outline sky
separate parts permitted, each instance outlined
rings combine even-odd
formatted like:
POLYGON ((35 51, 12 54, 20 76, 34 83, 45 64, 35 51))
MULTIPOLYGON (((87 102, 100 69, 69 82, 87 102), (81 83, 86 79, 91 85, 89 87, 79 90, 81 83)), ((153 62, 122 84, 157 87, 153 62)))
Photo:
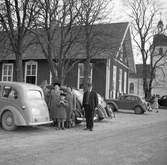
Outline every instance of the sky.
MULTIPOLYGON (((127 0, 113 0, 115 13, 116 13, 118 18, 123 21, 128 21, 124 19, 127 18, 127 17, 124 11, 122 10, 125 10, 125 7, 123 7, 123 3, 122 2, 127 0)), ((162 10, 160 11, 161 13, 162 20, 167 23, 167 0, 156 0, 157 2, 162 3, 162 10)))
MULTIPOLYGON (((125 10, 125 7, 123 7, 122 1, 126 1, 124 0, 113 0, 114 6, 114 17, 113 22, 126 22, 130 21, 130 20, 124 10, 125 10)), ((167 27, 167 0, 160 0, 156 2, 164 4, 161 6, 163 7, 160 11, 161 14, 159 14, 159 19, 157 16, 157 24, 160 19, 163 21, 164 27, 167 27)), ((133 49, 135 59, 135 63, 138 64, 138 63, 142 63, 142 59, 141 55, 134 50, 133 49), (138 54, 140 55, 137 55, 138 54)))

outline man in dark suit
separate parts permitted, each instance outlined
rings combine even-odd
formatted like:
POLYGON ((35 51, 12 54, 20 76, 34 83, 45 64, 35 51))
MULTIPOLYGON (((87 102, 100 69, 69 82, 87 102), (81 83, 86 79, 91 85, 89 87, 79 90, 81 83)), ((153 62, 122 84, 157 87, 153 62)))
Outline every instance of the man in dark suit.
POLYGON ((94 119, 93 121, 95 109, 97 109, 98 105, 98 97, 96 92, 92 90, 92 84, 90 83, 88 83, 87 87, 87 91, 85 92, 84 93, 82 106, 83 106, 85 112, 86 124, 86 128, 83 129, 86 130, 90 129, 90 131, 94 131, 93 130, 94 119))

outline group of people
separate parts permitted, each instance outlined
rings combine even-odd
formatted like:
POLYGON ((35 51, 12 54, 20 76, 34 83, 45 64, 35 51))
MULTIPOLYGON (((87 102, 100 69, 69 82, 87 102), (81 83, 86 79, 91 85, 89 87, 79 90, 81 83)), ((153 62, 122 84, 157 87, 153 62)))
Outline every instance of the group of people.
POLYGON ((48 106, 51 120, 53 120, 52 126, 58 126, 55 128, 65 130, 65 122, 66 124, 66 128, 70 128, 71 126, 72 120, 72 116, 73 112, 76 108, 76 96, 72 91, 72 87, 68 86, 67 88, 67 92, 65 93, 60 89, 61 85, 60 83, 54 83, 53 85, 54 87, 55 88, 50 90, 46 88, 47 83, 46 80, 45 80, 42 85, 43 90, 45 98, 45 100, 48 106))
MULTIPOLYGON (((67 92, 65 93, 60 89, 61 85, 60 83, 54 83, 53 85, 54 87, 55 88, 50 91, 46 88, 47 82, 45 79, 42 84, 43 92, 44 92, 45 100, 47 104, 49 109, 50 115, 51 120, 53 120, 53 126, 56 126, 56 129, 61 129, 65 130, 65 125, 66 127, 66 128, 70 128, 71 126, 74 110, 76 109, 76 96, 73 92, 72 90, 73 90, 71 86, 67 86, 67 92)), ((83 129, 93 131, 93 127, 94 123, 93 121, 95 108, 96 110, 98 106, 98 99, 97 94, 96 92, 92 90, 92 84, 90 83, 87 84, 87 89, 84 93, 82 105, 84 112, 86 120, 86 128, 83 129)))

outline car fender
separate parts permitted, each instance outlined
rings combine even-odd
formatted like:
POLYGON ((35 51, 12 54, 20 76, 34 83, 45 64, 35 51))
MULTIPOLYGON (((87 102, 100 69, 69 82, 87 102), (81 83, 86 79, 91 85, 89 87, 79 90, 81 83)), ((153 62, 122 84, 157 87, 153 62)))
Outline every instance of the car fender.
POLYGON ((112 101, 108 101, 107 104, 112 104, 117 112, 118 109, 119 111, 119 109, 116 103, 112 101))
POLYGON ((15 108, 10 106, 7 106, 3 108, 0 114, 2 120, 2 116, 5 111, 11 111, 13 113, 14 117, 14 119, 15 125, 19 126, 20 125, 24 126, 27 125, 25 120, 21 113, 15 108))
POLYGON ((83 115, 80 111, 80 110, 76 108, 74 111, 75 115, 75 116, 79 117, 83 117, 83 115))
POLYGON ((103 111, 104 110, 100 107, 102 106, 98 106, 97 110, 99 115, 100 120, 101 119, 104 119, 106 116, 103 111))

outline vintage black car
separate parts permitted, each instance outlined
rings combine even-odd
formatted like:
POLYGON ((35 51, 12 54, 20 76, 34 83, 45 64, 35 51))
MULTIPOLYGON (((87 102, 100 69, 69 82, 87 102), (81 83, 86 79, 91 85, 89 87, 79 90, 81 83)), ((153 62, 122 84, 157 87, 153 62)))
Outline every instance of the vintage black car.
POLYGON ((159 105, 162 106, 167 106, 167 95, 162 96, 159 100, 158 98, 158 101, 159 105))

